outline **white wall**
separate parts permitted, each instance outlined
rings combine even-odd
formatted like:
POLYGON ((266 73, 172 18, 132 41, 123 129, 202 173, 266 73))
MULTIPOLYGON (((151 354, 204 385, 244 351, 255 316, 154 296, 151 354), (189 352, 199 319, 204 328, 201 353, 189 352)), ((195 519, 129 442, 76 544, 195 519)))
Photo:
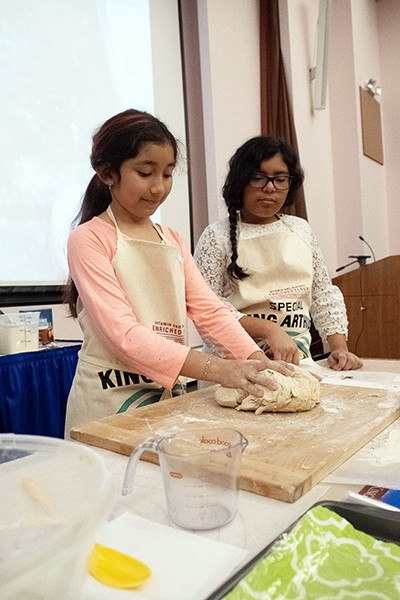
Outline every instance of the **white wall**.
MULTIPOLYGON (((382 235, 383 232, 387 232, 388 222, 386 195, 386 167, 362 154, 362 134, 360 124, 361 118, 360 103, 357 101, 358 133, 358 158, 360 166, 360 178, 361 212, 363 231, 361 233, 369 242, 374 249, 377 257, 381 258, 390 254, 387 235, 382 235)), ((372 77, 381 83, 378 20, 378 3, 374 0, 363 0, 363 2, 352 1, 352 15, 355 73, 354 87, 358 93, 359 86, 372 77)), ((384 89, 381 104, 381 110, 384 111, 385 101, 385 91, 384 89)))
MULTIPOLYGON (((280 0, 281 35, 289 92, 292 98, 301 159, 306 174, 305 189, 309 221, 317 236, 332 278, 337 267, 348 262, 348 254, 370 254, 369 249, 357 238, 360 234, 373 246, 377 259, 400 253, 400 204, 398 200, 400 185, 400 151, 398 143, 400 94, 397 59, 400 54, 400 2, 396 0, 333 0, 329 64, 328 97, 326 110, 313 112, 309 71, 314 59, 319 2, 315 0, 280 0), (384 166, 363 155, 360 115, 359 88, 370 78, 376 79, 382 86, 381 106, 383 127, 384 166)), ((208 44, 210 77, 203 79, 203 96, 208 99, 209 109, 204 113, 208 131, 208 203, 215 206, 215 197, 219 198, 218 213, 213 220, 225 214, 220 194, 228 160, 235 149, 244 139, 260 133, 259 83, 259 47, 258 0, 198 0, 198 5, 207 18, 201 25, 208 30, 202 44, 208 44)))
POLYGON ((399 181, 398 167, 399 151, 394 139, 395 123, 399 121, 398 108, 392 101, 393 87, 397 88, 395 95, 399 100, 399 86, 395 74, 400 47, 398 32, 400 21, 400 3, 383 0, 333 0, 329 55, 328 101, 327 110, 313 113, 310 108, 306 70, 310 66, 311 48, 314 43, 313 30, 316 26, 318 0, 280 0, 280 6, 285 5, 288 15, 290 37, 291 85, 302 162, 307 172, 306 195, 310 222, 316 233, 332 276, 336 267, 349 262, 348 254, 371 254, 368 248, 357 238, 361 234, 374 249, 377 259, 400 252, 398 235, 399 209, 394 200, 399 181), (371 77, 382 85, 381 108, 383 126, 384 166, 363 155, 359 88, 371 77), (389 22, 391 35, 386 35, 389 22))
POLYGON ((318 12, 318 1, 296 0, 287 2, 280 2, 281 35, 282 47, 290 97, 292 102, 301 163, 305 172, 305 181, 304 185, 308 219, 317 236, 330 271, 336 267, 337 244, 335 222, 335 211, 332 156, 332 143, 330 125, 329 97, 326 110, 312 111, 312 86, 310 80, 309 68, 315 66, 315 55, 318 12), (325 234, 330 228, 330 235, 325 234))
MULTIPOLYGON (((400 146, 399 142, 400 122, 399 110, 400 106, 400 79, 399 74, 400 38, 399 34, 400 28, 400 2, 396 0, 381 0, 378 4, 378 23, 380 54, 381 83, 383 92, 382 96, 386 184, 386 194, 388 217, 388 239, 390 254, 400 254, 400 237, 399 233, 400 217, 400 146)), ((377 203, 379 207, 379 195, 377 203)))
POLYGON ((260 100, 259 37, 258 33, 259 13, 258 0, 198 0, 203 98, 205 129, 207 182, 209 221, 217 220, 224 210, 224 205, 220 193, 227 171, 227 164, 229 159, 239 145, 248 138, 260 133, 260 100))
MULTIPOLYGON (((337 243, 337 252, 332 258, 330 266, 331 274, 336 267, 350 263, 347 255, 370 254, 367 248, 363 248, 357 237, 364 234, 368 240, 368 234, 363 232, 361 182, 361 164, 362 150, 360 140, 359 111, 359 90, 355 82, 355 49, 353 41, 353 25, 351 13, 351 2, 339 0, 333 7, 332 15, 329 72, 329 109, 332 146, 333 194, 332 198, 335 214, 334 224, 337 243)), ((333 231, 327 223, 328 234, 333 236, 333 231)), ((320 228, 319 237, 324 231, 320 228)))

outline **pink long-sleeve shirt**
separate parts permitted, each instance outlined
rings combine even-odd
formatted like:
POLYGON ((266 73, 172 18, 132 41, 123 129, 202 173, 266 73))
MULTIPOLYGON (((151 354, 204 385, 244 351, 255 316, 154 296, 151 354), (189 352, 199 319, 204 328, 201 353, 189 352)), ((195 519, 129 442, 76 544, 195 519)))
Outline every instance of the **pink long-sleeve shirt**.
MULTIPOLYGON (((95 216, 93 219, 77 227, 71 232, 68 242, 68 258, 70 274, 78 290, 79 296, 94 329, 101 340, 116 357, 133 372, 141 373, 167 389, 171 389, 175 383, 191 347, 171 341, 148 329, 139 323, 117 279, 111 262, 117 250, 117 235, 115 227, 95 216)), ((167 227, 160 227, 167 241, 179 248, 184 262, 185 291, 187 315, 192 320, 203 339, 207 339, 216 346, 229 358, 245 359, 260 349, 245 331, 226 305, 219 299, 204 281, 187 246, 177 232, 167 227)), ((145 290, 138 288, 138 293, 145 293, 145 290)))

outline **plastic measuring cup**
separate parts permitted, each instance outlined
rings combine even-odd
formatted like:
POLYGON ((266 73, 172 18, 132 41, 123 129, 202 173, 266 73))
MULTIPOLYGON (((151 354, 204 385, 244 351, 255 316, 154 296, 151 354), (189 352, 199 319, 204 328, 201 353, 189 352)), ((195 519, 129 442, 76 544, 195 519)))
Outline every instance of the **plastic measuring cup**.
POLYGON ((52 600, 59 598, 66 600, 80 600, 87 571, 87 564, 95 539, 96 530, 106 518, 112 508, 115 495, 111 476, 102 458, 93 450, 82 445, 60 439, 26 435, 0 434, 0 596, 2 600, 52 600))
POLYGON ((38 337, 39 315, 37 312, 21 312, 17 313, 0 314, 0 354, 10 354, 22 352, 38 350, 38 337))
POLYGON ((173 522, 182 528, 204 530, 220 527, 233 519, 237 511, 238 489, 238 481, 240 470, 241 456, 249 442, 240 432, 230 429, 195 429, 147 440, 137 446, 130 457, 125 474, 122 493, 126 495, 132 492, 133 479, 135 470, 141 455, 145 451, 153 451, 158 453, 164 484, 168 513, 173 522))

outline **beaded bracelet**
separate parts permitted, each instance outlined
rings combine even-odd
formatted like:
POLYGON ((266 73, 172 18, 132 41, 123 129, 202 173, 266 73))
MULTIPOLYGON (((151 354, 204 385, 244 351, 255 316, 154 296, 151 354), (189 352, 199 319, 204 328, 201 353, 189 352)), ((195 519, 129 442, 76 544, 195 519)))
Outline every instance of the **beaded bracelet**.
POLYGON ((206 380, 206 378, 211 361, 213 357, 213 355, 210 355, 205 365, 203 373, 203 380, 206 380))

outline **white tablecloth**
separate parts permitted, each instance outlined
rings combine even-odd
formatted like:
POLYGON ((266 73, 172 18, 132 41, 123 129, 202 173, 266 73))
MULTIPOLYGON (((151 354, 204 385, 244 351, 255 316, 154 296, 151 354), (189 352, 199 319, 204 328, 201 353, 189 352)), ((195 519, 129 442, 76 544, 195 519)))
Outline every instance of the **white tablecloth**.
MULTIPOLYGON (((108 523, 99 529, 97 540, 141 559, 154 569, 152 577, 140 591, 125 592, 108 588, 88 577, 84 589, 84 600, 118 600, 124 598, 145 598, 149 600, 203 600, 233 572, 272 541, 311 506, 323 498, 337 498, 336 484, 341 484, 341 490, 352 489, 368 484, 400 489, 400 419, 384 431, 328 477, 292 505, 240 490, 237 517, 223 528, 202 532, 189 532, 180 530, 168 518, 159 467, 148 463, 140 462, 135 475, 135 489, 132 494, 119 500, 108 523)), ((400 397, 399 362, 369 360, 361 371, 335 372, 326 368, 326 362, 318 363, 306 362, 305 366, 324 377, 324 383, 337 384, 341 381, 346 384, 387 388, 400 397)), ((128 458, 98 448, 112 472, 117 489, 121 489, 128 458)))

